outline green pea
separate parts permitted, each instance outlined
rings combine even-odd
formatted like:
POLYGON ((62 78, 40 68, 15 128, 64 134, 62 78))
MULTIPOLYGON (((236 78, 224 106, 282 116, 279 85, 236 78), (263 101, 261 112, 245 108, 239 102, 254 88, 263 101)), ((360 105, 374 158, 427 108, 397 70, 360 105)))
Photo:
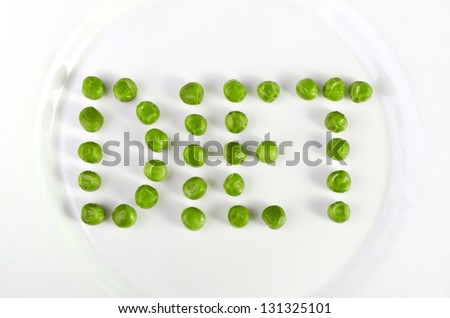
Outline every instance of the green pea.
POLYGON ((328 217, 333 221, 337 223, 341 223, 345 222, 349 219, 351 211, 349 206, 345 203, 341 201, 338 201, 330 205, 327 211, 328 217))
POLYGON ((330 79, 324 84, 323 89, 323 93, 324 97, 332 101, 339 101, 343 99, 345 95, 346 87, 345 89, 345 84, 342 79, 336 77, 330 79))
POLYGON ((135 201, 138 206, 142 208, 147 209, 152 207, 158 202, 159 196, 157 190, 153 187, 149 185, 142 185, 136 190, 135 197, 135 201))
POLYGON ((181 217, 182 221, 186 228, 193 231, 197 231, 203 227, 206 221, 206 217, 204 213, 199 209, 194 207, 187 207, 182 213, 181 217))
POLYGON ((279 206, 275 205, 267 207, 263 210, 262 214, 262 218, 263 220, 270 229, 274 229, 275 230, 280 228, 285 224, 286 220, 286 216, 285 211, 279 206))
POLYGON ((351 185, 351 178, 349 174, 346 171, 342 170, 332 172, 328 177, 327 180, 327 185, 331 190, 335 192, 342 193, 346 192, 350 189, 351 185))
POLYGON ((200 84, 196 82, 190 82, 182 87, 180 90, 179 95, 181 100, 185 103, 189 105, 198 105, 202 102, 204 95, 204 90, 201 84, 200 84))
POLYGON ((275 142, 271 141, 264 141, 262 142, 261 142, 256 151, 257 156, 260 161, 264 163, 270 164, 275 162, 277 160, 278 156, 278 148, 275 142))
POLYGON ((131 101, 137 97, 138 91, 137 84, 136 86, 135 82, 128 78, 120 78, 115 84, 113 88, 113 91, 115 96, 119 101, 123 102, 127 102, 131 101))
POLYGON ((238 111, 232 111, 226 115, 225 121, 225 125, 228 130, 232 133, 239 133, 243 131, 247 126, 248 122, 247 116, 242 112, 238 111))
POLYGON ((327 155, 331 158, 335 160, 344 160, 348 155, 350 151, 350 146, 348 142, 344 139, 338 138, 332 138, 328 143, 326 149, 327 155))
POLYGON ((105 92, 105 85, 103 81, 99 78, 94 76, 88 76, 83 80, 82 87, 82 92, 85 97, 94 100, 100 99, 104 94, 105 92))
POLYGON ((95 191, 100 187, 102 182, 101 179, 100 175, 93 171, 84 171, 82 172, 81 172, 78 178, 79 187, 85 191, 86 191, 90 192, 95 191))
POLYGON ((245 184, 244 180, 241 175, 240 175, 236 173, 232 173, 224 180, 223 187, 226 193, 231 196, 237 196, 241 195, 245 188, 245 184))
POLYGON ((333 111, 335 112, 330 112, 326 117, 324 121, 324 123, 327 129, 336 133, 338 133, 345 130, 347 126, 348 122, 347 119, 344 114, 341 113, 337 111, 333 111))
POLYGON ((169 147, 170 141, 168 136, 166 133, 159 129, 154 128, 148 131, 145 136, 145 140, 148 146, 152 151, 160 153, 167 149, 169 147))
POLYGON ((280 87, 276 82, 270 81, 267 81, 260 83, 257 88, 257 93, 260 98, 265 102, 270 103, 277 99, 280 93, 280 87))
POLYGON ((242 163, 246 160, 247 155, 247 151, 242 145, 237 142, 229 142, 224 146, 223 153, 224 157, 229 164, 234 165, 238 165, 242 163))
POLYGON ((205 150, 201 146, 192 144, 186 147, 183 153, 183 155, 185 162, 189 165, 193 167, 199 167, 203 166, 207 157, 207 154, 205 150))
POLYGON ((205 194, 207 190, 207 185, 206 181, 202 178, 198 177, 195 177, 188 179, 184 184, 182 189, 185 196, 190 199, 195 200, 202 198, 205 194))
POLYGON ((167 176, 167 166, 163 161, 159 160, 150 160, 145 164, 144 169, 144 173, 146 177, 152 181, 159 182, 164 180, 167 176))
POLYGON ((136 109, 136 113, 138 118, 142 123, 146 125, 150 125, 154 123, 159 119, 160 115, 160 111, 158 107, 158 106, 151 102, 147 101, 142 101, 144 102, 139 103, 136 109))
POLYGON ((103 116, 96 108, 92 107, 86 107, 80 112, 79 117, 79 121, 81 125, 86 131, 91 132, 96 132, 101 129, 102 126, 104 122, 104 118, 103 116))
POLYGON ((78 154, 81 159, 86 162, 91 163, 99 163, 102 159, 103 154, 101 146, 94 142, 90 141, 81 144, 78 149, 78 154))
POLYGON ((82 209, 81 216, 82 221, 86 224, 91 225, 97 225, 101 223, 105 220, 106 216, 106 214, 105 210, 101 205, 93 203, 89 203, 85 205, 84 205, 82 209))
POLYGON ((309 78, 306 78, 299 81, 296 86, 296 91, 299 97, 300 97, 306 100, 311 100, 315 99, 318 95, 319 91, 319 87, 315 81, 309 78))
POLYGON ((112 218, 114 222, 118 227, 123 228, 128 228, 134 225, 136 221, 137 217, 137 214, 134 208, 129 205, 125 204, 121 204, 115 208, 112 214, 112 218))
POLYGON ((235 79, 233 79, 226 82, 223 87, 223 91, 226 98, 228 100, 231 102, 236 103, 241 102, 247 95, 247 90, 245 86, 241 83, 235 79))
POLYGON ((198 136, 202 135, 206 132, 207 128, 207 120, 202 116, 198 114, 192 114, 188 116, 187 116, 185 120, 185 127, 188 132, 196 136, 198 136))
POLYGON ((357 81, 353 83, 352 83, 349 88, 349 94, 352 101, 356 103, 361 103, 366 101, 370 99, 373 93, 373 89, 372 88, 368 83, 361 81, 357 81))
POLYGON ((233 227, 240 228, 244 227, 249 223, 251 216, 249 209, 244 206, 240 205, 236 205, 236 206, 231 207, 228 214, 228 218, 229 222, 233 227))

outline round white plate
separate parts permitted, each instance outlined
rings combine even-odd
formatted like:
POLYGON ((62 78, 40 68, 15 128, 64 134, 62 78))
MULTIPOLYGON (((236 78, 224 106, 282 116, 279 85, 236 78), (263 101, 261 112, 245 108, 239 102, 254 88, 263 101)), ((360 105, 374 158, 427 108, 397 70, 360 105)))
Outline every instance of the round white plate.
MULTIPOLYGON (((191 296, 206 297, 278 297, 339 294, 340 288, 354 288, 384 255, 382 251, 392 240, 402 215, 402 205, 411 202, 401 193, 409 193, 404 179, 416 163, 408 157, 408 143, 413 142, 414 109, 405 106, 412 102, 409 91, 395 60, 376 33, 343 1, 249 0, 208 1, 204 0, 166 0, 149 2, 126 14, 109 13, 96 25, 91 20, 73 39, 55 63, 44 99, 41 139, 46 185, 55 205, 49 214, 66 234, 71 247, 80 255, 80 264, 110 295, 169 297, 191 296), (148 158, 148 151, 142 152, 126 140, 144 145, 144 135, 150 127, 140 124, 135 113, 136 104, 148 99, 160 107, 162 118, 150 128, 161 128, 171 137, 179 133, 180 140, 187 140, 183 119, 190 113, 200 113, 208 119, 208 132, 195 140, 224 143, 234 140, 260 142, 268 132, 272 141, 293 143, 275 165, 227 166, 221 156, 219 165, 194 168, 178 164, 174 159, 184 148, 173 146, 167 154, 169 177, 165 182, 153 183, 143 176, 143 164, 148 158), (367 81, 374 86, 375 94, 369 102, 356 105, 347 98, 339 102, 332 102, 320 97, 313 101, 303 101, 295 94, 295 85, 300 78, 311 77, 322 85, 329 77, 342 77, 347 84, 357 80, 367 81), (349 128, 338 136, 348 140, 352 149, 343 168, 339 162, 328 163, 325 154, 327 134, 322 121, 327 113, 335 110, 345 113, 349 120, 349 128), (121 146, 109 148, 121 155, 120 164, 108 166, 114 158, 106 155, 102 164, 90 165, 77 157, 77 147, 84 141, 119 142, 121 146), (105 116, 105 124, 100 132, 93 134, 84 131, 78 123, 78 113, 86 106, 96 106, 105 116), (131 229, 121 229, 115 226, 110 217, 113 208, 122 202, 136 206, 138 221, 131 229), (130 77, 138 84, 139 92, 137 99, 129 103, 121 103, 112 96, 112 85, 120 77, 130 77), (342 168, 350 172, 353 180, 352 189, 346 194, 331 193, 324 183, 330 171, 342 168), (107 221, 95 227, 84 225, 80 220, 81 207, 90 201, 104 205, 109 213, 107 221), (287 224, 278 231, 269 230, 260 218, 262 208, 273 204, 281 205, 287 213, 287 224), (200 82, 205 88, 205 98, 200 106, 187 106, 178 99, 179 87, 190 81, 200 82), (159 190, 160 200, 154 208, 145 211, 134 204, 134 192, 141 184, 151 184, 159 190), (205 197, 192 202, 183 196, 181 186, 190 176, 203 176, 210 186, 205 197), (198 232, 187 231, 180 219, 182 209, 196 205, 206 213, 207 224, 198 232), (106 96, 94 102, 81 95, 81 81, 91 74, 106 81, 106 96), (249 89, 249 95, 242 103, 232 104, 223 97, 222 88, 224 82, 232 78, 240 79, 249 89), (227 211, 234 204, 247 205, 252 212, 252 220, 246 228, 236 230, 227 223, 227 211), (230 134, 224 127, 224 116, 231 110, 240 110, 248 114, 249 122, 247 129, 239 135, 230 134), (351 220, 343 224, 332 223, 326 216, 327 206, 337 200, 346 201, 352 208, 351 220), (84 170, 95 170, 102 176, 103 186, 97 192, 87 193, 78 188, 77 175, 84 170), (221 186, 225 177, 232 172, 239 172, 247 182, 244 194, 238 197, 227 197, 221 186), (280 83, 282 93, 274 103, 266 104, 256 96, 256 85, 267 79, 280 83), (321 164, 313 166, 306 161, 321 160, 321 164), (296 155, 300 157, 296 164, 291 164, 296 155), (305 147, 314 143, 305 153, 305 147), (123 153, 129 147, 129 156, 123 153)), ((160 153, 153 158, 165 158, 160 153)))

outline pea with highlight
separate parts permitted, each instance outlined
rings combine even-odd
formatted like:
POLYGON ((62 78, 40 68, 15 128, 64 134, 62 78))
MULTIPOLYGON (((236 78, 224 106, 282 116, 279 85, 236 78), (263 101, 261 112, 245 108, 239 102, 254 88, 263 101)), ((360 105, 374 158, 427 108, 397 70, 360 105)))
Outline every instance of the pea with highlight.
POLYGON ((136 108, 136 114, 138 118, 142 123, 146 125, 150 125, 154 123, 159 119, 160 115, 160 111, 157 105, 149 101, 144 101, 140 103, 139 103, 136 108))
POLYGON ((182 222, 185 226, 187 228, 192 231, 196 231, 201 229, 204 225, 206 221, 206 217, 204 213, 199 209, 195 207, 187 207, 182 213, 181 218, 182 222))
POLYGON ((261 100, 267 103, 271 103, 277 99, 280 93, 280 87, 276 82, 272 81, 267 81, 260 83, 257 88, 257 93, 261 100))
POLYGON ((195 136, 198 136, 203 135, 206 131, 208 126, 207 121, 204 117, 198 114, 191 114, 186 117, 185 122, 185 127, 187 131, 195 136))
POLYGON ((104 118, 103 116, 96 108, 92 107, 86 107, 80 112, 79 116, 79 120, 80 124, 86 131, 91 132, 95 132, 99 131, 102 127, 104 122, 104 118))
POLYGON ((332 159, 340 161, 345 159, 348 155, 350 151, 350 146, 347 140, 340 138, 333 138, 327 143, 326 150, 327 155, 332 159))
POLYGON ((86 224, 91 225, 97 225, 101 223, 105 220, 106 216, 106 213, 104 207, 98 204, 94 203, 89 203, 85 205, 84 205, 82 209, 81 216, 82 221, 86 224))
POLYGON ((315 99, 318 95, 319 92, 319 88, 316 82, 310 78, 306 78, 299 81, 296 86, 296 91, 299 97, 300 97, 305 100, 311 100, 315 99))
POLYGON ((248 123, 248 119, 246 115, 242 112, 238 111, 232 111, 226 115, 225 121, 225 125, 228 131, 235 134, 242 132, 246 128, 248 123))
POLYGON ((350 85, 348 92, 351 100, 356 103, 361 103, 366 101, 370 99, 373 93, 373 90, 371 86, 367 83, 363 81, 356 81, 350 85))
POLYGON ((180 90, 179 95, 180 99, 186 104, 191 105, 198 105, 202 102, 204 95, 204 90, 202 85, 196 82, 190 82, 182 87, 180 90))
POLYGON ((325 82, 324 86, 323 87, 323 93, 324 97, 332 101, 339 101, 343 99, 345 95, 346 91, 346 89, 345 84, 343 80, 337 77, 334 77, 325 82))
POLYGON ((159 182, 164 180, 167 176, 168 171, 166 163, 160 160, 150 160, 145 164, 144 169, 144 175, 150 180, 155 182, 159 182))
POLYGON ((337 201, 329 206, 327 213, 328 217, 333 221, 337 223, 343 223, 347 221, 350 217, 351 211, 349 205, 341 201, 337 201))
POLYGON ((137 214, 135 209, 129 205, 127 204, 121 204, 115 208, 112 214, 112 217, 113 221, 118 227, 123 228, 128 228, 134 225, 136 221, 137 217, 137 214))
POLYGON ((82 87, 82 92, 85 97, 94 100, 100 99, 104 94, 105 92, 105 86, 104 82, 100 78, 93 76, 88 76, 83 80, 82 87))
POLYGON ((326 119, 325 117, 324 123, 327 129, 333 132, 338 133, 343 131, 347 128, 348 122, 348 121, 345 115, 337 111, 335 111, 327 114, 326 119))
POLYGON ((84 161, 90 163, 94 163, 92 164, 98 163, 102 160, 103 154, 101 146, 95 142, 89 141, 90 142, 85 142, 80 145, 78 149, 78 156, 84 161))
POLYGON ((223 92, 227 100, 231 102, 236 103, 240 102, 246 98, 247 94, 247 90, 245 86, 237 80, 233 79, 226 82, 223 87, 223 92))
POLYGON ((136 83, 132 80, 128 78, 120 78, 115 84, 113 88, 113 92, 115 96, 119 101, 124 102, 129 102, 136 98, 136 97, 138 93, 138 89, 136 83))

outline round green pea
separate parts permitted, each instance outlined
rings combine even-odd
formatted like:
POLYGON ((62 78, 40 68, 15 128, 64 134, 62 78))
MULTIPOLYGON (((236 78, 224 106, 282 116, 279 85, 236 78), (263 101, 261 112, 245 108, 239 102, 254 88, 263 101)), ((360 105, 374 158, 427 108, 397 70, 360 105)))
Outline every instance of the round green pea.
POLYGON ((84 171, 82 172, 81 172, 78 178, 79 187, 85 191, 86 191, 90 192, 95 191, 100 187, 102 182, 101 179, 100 175, 93 171, 84 171))
POLYGON ((206 217, 204 213, 199 209, 194 207, 188 207, 183 211, 181 216, 182 222, 188 230, 196 231, 202 228, 204 225, 206 221, 206 217))
POLYGON ((81 125, 86 131, 91 132, 96 132, 100 130, 104 122, 104 118, 103 116, 96 108, 92 107, 86 107, 80 112, 79 117, 79 121, 81 125))
POLYGON ((331 190, 335 192, 342 193, 346 192, 350 189, 351 185, 351 178, 349 174, 346 171, 342 170, 332 172, 328 177, 327 180, 327 185, 331 190))
POLYGON ((348 92, 352 101, 356 103, 361 103, 366 101, 370 99, 373 93, 373 89, 372 88, 368 83, 361 81, 356 81, 350 85, 348 92))
POLYGON ((150 125, 154 123, 159 119, 160 115, 160 111, 158 107, 158 106, 151 102, 147 101, 142 101, 144 102, 139 103, 136 108, 136 114, 138 118, 142 123, 146 125, 150 125))
POLYGON ((128 228, 134 225, 136 221, 137 217, 137 214, 134 208, 129 205, 125 204, 121 204, 115 208, 112 214, 112 218, 114 222, 118 227, 123 228, 128 228))
POLYGON ((306 100, 311 100, 315 99, 318 95, 319 91, 319 88, 316 82, 310 78, 306 78, 299 81, 296 86, 296 91, 299 97, 300 97, 306 100))
POLYGON ((204 90, 201 84, 200 84, 196 82, 190 82, 182 87, 180 90, 179 94, 180 98, 185 104, 192 105, 198 105, 202 102, 204 95, 204 90))
POLYGON ((101 146, 94 142, 90 141, 81 144, 78 149, 78 156, 84 161, 90 163, 99 163, 102 159, 103 154, 101 146))
POLYGON ((345 84, 342 79, 336 77, 330 79, 326 81, 323 87, 323 93, 324 97, 332 101, 339 101, 343 99, 346 91, 345 84))
POLYGON ((119 101, 123 102, 127 102, 131 101, 136 98, 137 94, 138 94, 138 90, 137 86, 134 81, 128 78, 120 78, 115 84, 113 88, 113 91, 115 96, 119 101))
POLYGON ((138 206, 142 208, 147 209, 152 207, 158 202, 159 196, 157 190, 153 187, 149 185, 142 185, 136 190, 135 195, 135 201, 138 206))
POLYGON ((100 78, 93 76, 88 76, 83 80, 82 87, 82 92, 85 97, 94 100, 100 99, 104 94, 105 92, 105 86, 104 82, 100 78))
POLYGON ((163 161, 159 160, 150 160, 145 164, 144 169, 144 173, 146 177, 152 181, 159 182, 164 180, 167 176, 167 166, 163 161))
POLYGON ((333 111, 335 112, 329 112, 324 121, 324 123, 327 129, 336 133, 338 133, 345 130, 347 126, 348 122, 346 116, 338 111, 333 111))
POLYGON ((231 196, 237 196, 241 195, 245 188, 245 184, 244 180, 241 175, 240 175, 236 173, 232 173, 224 180, 223 187, 226 193, 231 196))
POLYGON ((186 147, 183 153, 183 155, 185 162, 189 165, 193 167, 199 167, 203 166, 207 157, 207 153, 206 153, 205 149, 198 145, 193 144, 186 147))
POLYGON ((145 136, 145 140, 148 146, 152 151, 160 153, 167 149, 169 147, 170 141, 168 136, 166 133, 159 129, 154 128, 148 131, 145 136))
POLYGON ((242 163, 246 160, 247 155, 247 151, 242 145, 237 142, 230 142, 225 145, 223 149, 223 153, 224 157, 229 164, 234 165, 238 165, 242 163))
POLYGON ((270 229, 274 229, 275 230, 280 228, 285 224, 286 220, 286 216, 285 211, 279 206, 275 205, 267 207, 263 210, 262 214, 262 218, 263 220, 270 229))
POLYGON ((327 155, 331 158, 335 160, 344 160, 348 155, 350 151, 350 146, 348 142, 344 139, 338 138, 332 138, 328 143, 326 149, 327 155))
POLYGON ((196 200, 202 198, 205 194, 207 190, 207 184, 206 182, 203 178, 199 177, 194 177, 189 179, 184 183, 184 184, 182 188, 184 195, 188 198, 192 200, 196 200))
POLYGON ((106 216, 106 214, 105 210, 101 205, 93 203, 89 203, 85 205, 84 205, 82 209, 81 216, 82 221, 86 224, 91 225, 97 225, 101 223, 105 220, 106 216))
POLYGON ((270 81, 267 81, 260 83, 257 88, 257 93, 261 100, 265 102, 270 103, 277 99, 280 93, 280 87, 276 82, 270 81))
POLYGON ((247 94, 247 90, 245 86, 240 82, 235 79, 233 79, 226 82, 223 87, 223 92, 227 100, 231 102, 236 103, 240 102, 246 98, 247 94))
POLYGON ((232 111, 226 115, 225 121, 225 125, 228 130, 232 133, 239 133, 243 131, 247 126, 248 122, 247 116, 242 112, 238 111, 232 111))
POLYGON ((256 153, 258 158, 261 162, 269 164, 273 163, 277 160, 278 156, 278 148, 275 142, 271 141, 264 141, 260 143, 260 144, 257 148, 256 153))
POLYGON ((187 116, 185 120, 185 127, 188 132, 196 136, 198 136, 202 135, 206 132, 207 128, 207 120, 202 116, 198 114, 192 114, 188 116, 187 116))
POLYGON ((249 209, 244 206, 240 205, 236 205, 236 206, 231 207, 228 213, 228 218, 229 222, 233 227, 240 228, 244 227, 249 223, 251 216, 249 209))
POLYGON ((349 219, 351 211, 349 206, 345 203, 341 201, 338 201, 330 205, 327 211, 328 217, 333 221, 337 223, 341 223, 345 222, 349 219))

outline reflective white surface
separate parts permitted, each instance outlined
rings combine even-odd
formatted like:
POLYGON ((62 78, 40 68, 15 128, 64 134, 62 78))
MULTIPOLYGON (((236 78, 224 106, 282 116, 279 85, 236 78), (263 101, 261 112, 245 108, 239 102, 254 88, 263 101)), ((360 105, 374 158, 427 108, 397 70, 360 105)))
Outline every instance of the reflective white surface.
MULTIPOLYGON (((69 295, 95 294, 98 295, 102 293, 102 289, 97 287, 84 277, 84 268, 80 264, 68 261, 72 259, 79 262, 78 258, 73 256, 73 250, 64 252, 65 245, 61 244, 61 247, 53 241, 57 239, 57 234, 51 232, 52 224, 47 224, 49 220, 42 220, 41 215, 37 217, 30 210, 30 214, 23 214, 24 217, 8 214, 7 220, 11 220, 11 224, 20 224, 20 227, 12 226, 3 233, 7 237, 14 239, 15 245, 1 243, 2 251, 5 247, 5 260, 2 264, 2 277, 5 270, 11 267, 17 268, 17 273, 26 273, 19 276, 11 276, 6 281, 10 283, 4 286, 10 286, 7 291, 1 290, 5 294, 32 294, 55 295, 55 290, 61 289, 61 285, 66 286, 63 290, 69 295), (42 266, 30 266, 28 260, 33 259, 44 259, 42 266), (42 290, 41 278, 50 276, 55 277, 48 280, 46 289, 42 290), (28 234, 19 235, 15 229, 32 229, 27 231, 22 231, 28 234), (60 274, 64 279, 57 279, 60 274), (76 282, 83 282, 78 287, 76 282), (65 277, 72 276, 74 280, 65 277), (67 257, 63 257, 64 253, 67 253, 67 257), (41 232, 46 234, 38 236, 41 232), (35 250, 44 252, 37 253, 35 250), (20 279, 17 277, 25 277, 20 279)), ((399 253, 386 256, 386 260, 380 263, 381 270, 378 273, 378 278, 373 281, 369 278, 365 289, 360 290, 360 295, 379 295, 402 294, 406 295, 415 293, 419 295, 422 293, 426 293, 423 288, 416 290, 407 288, 409 281, 408 271, 398 271, 397 267, 404 267, 408 264, 410 259, 414 259, 417 252, 412 249, 418 246, 422 246, 426 245, 427 249, 420 249, 419 255, 427 255, 424 260, 420 257, 421 261, 417 267, 413 267, 413 276, 418 277, 421 285, 430 285, 428 294, 446 293, 445 287, 441 287, 440 282, 442 278, 445 280, 444 272, 439 271, 439 267, 447 261, 444 253, 440 253, 444 246, 437 244, 424 244, 423 235, 417 236, 417 230, 421 229, 419 222, 414 228, 414 220, 410 222, 404 222, 410 227, 403 233, 412 234, 399 243, 403 256, 399 253), (399 282, 393 286, 381 283, 394 280, 399 282), (408 253, 408 248, 403 248, 410 246, 412 251, 408 253), (418 244, 408 245, 411 241, 418 244), (438 259, 440 263, 433 261, 434 259, 438 259), (394 264, 390 267, 384 264, 394 264), (430 276, 428 273, 437 273, 430 276), (433 279, 433 277, 438 277, 441 279, 433 279), (398 274, 392 277, 394 273, 398 274)), ((29 193, 33 191, 26 191, 20 177, 25 171, 30 172, 28 175, 33 175, 29 168, 23 163, 23 170, 10 170, 19 172, 15 174, 4 173, 7 176, 14 176, 12 185, 20 185, 24 192, 29 193)), ((440 196, 430 196, 430 200, 425 200, 426 204, 436 207, 432 211, 439 211, 439 208, 443 206, 444 201, 439 201, 440 196)), ((19 197, 27 202, 28 209, 23 209, 28 212, 31 205, 36 207, 44 205, 30 203, 36 201, 37 197, 31 196, 26 196, 25 199, 21 196, 19 197)), ((20 200, 10 201, 11 198, 18 197, 18 192, 12 192, 6 201, 8 209, 14 207, 9 202, 20 204, 20 200)), ((426 218, 425 225, 434 225, 433 229, 439 228, 439 224, 435 223, 435 218, 426 218)), ((432 239, 430 234, 434 232, 439 234, 439 231, 431 231, 431 229, 422 233, 432 242, 439 239, 432 239)), ((353 294, 354 290, 340 290, 341 294, 353 294)), ((8 110, 8 116, 15 115, 19 117, 20 113, 8 110)), ((28 153, 23 149, 19 148, 17 154, 28 153)), ((434 181, 433 174, 425 179, 429 181, 434 181)), ((9 129, 13 129, 13 125, 7 123, 5 128, 9 129)), ((32 178, 28 178, 30 185, 36 185, 32 178)), ((413 86, 415 94, 422 91, 418 88, 413 86)), ((20 52, 16 52, 15 57, 20 57, 20 52)), ((441 158, 437 155, 439 150, 436 150, 436 159, 441 158)), ((445 176, 439 172, 439 176, 443 179, 445 176)), ((19 136, 17 140, 23 140, 24 137, 19 136)), ((24 119, 30 121, 27 123, 33 122, 33 119, 24 119)), ((432 121, 439 120, 436 116, 432 121)), ((386 38, 386 33, 382 35, 386 38)), ((24 65, 27 65, 25 60, 24 65)))

